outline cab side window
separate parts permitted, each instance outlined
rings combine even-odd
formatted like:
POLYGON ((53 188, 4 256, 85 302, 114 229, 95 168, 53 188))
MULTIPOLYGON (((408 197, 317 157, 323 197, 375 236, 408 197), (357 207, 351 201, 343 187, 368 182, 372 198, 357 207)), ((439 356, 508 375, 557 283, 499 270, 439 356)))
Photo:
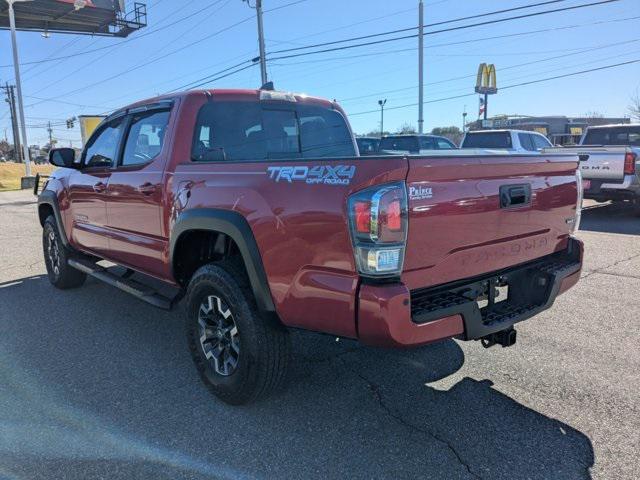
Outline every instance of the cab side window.
POLYGON ((532 135, 532 139, 536 150, 542 150, 540 149, 548 148, 552 146, 550 142, 544 137, 540 135, 532 135))
POLYGON ((120 118, 108 124, 97 132, 90 140, 84 154, 84 165, 89 168, 94 167, 98 167, 111 168, 115 163, 119 144, 122 134, 124 122, 124 118, 120 118))
POLYGON ((444 150, 451 149, 456 149, 457 147, 452 143, 443 138, 439 138, 435 141, 437 142, 438 149, 444 150))
POLYGON ((519 140, 522 147, 523 148, 528 151, 535 151, 536 149, 533 144, 532 137, 530 134, 520 133, 518 133, 519 140))
POLYGON ((151 161, 161 153, 164 142, 164 139, 169 119, 169 111, 155 111, 157 112, 137 114, 133 117, 127 138, 121 164, 123 166, 128 166, 145 164, 151 161))
POLYGON ((429 137, 418 137, 419 146, 419 150, 433 150, 437 148, 436 144, 433 138, 429 137))

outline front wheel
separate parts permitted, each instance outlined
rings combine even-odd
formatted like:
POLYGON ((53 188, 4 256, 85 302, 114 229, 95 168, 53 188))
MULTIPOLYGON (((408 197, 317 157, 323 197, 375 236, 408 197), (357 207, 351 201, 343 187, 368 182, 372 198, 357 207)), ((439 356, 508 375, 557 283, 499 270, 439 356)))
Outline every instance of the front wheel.
POLYGON ((266 396, 284 383, 290 358, 290 338, 286 329, 269 318, 264 318, 257 308, 244 270, 234 262, 224 261, 203 266, 194 275, 187 289, 187 337, 192 358, 203 380, 216 396, 225 402, 234 405, 246 404, 266 396))
POLYGON ((68 260, 72 253, 69 249, 64 246, 61 240, 54 216, 48 216, 44 223, 43 230, 43 251, 48 277, 51 284, 60 289, 67 289, 79 287, 86 281, 86 274, 68 265, 68 260))

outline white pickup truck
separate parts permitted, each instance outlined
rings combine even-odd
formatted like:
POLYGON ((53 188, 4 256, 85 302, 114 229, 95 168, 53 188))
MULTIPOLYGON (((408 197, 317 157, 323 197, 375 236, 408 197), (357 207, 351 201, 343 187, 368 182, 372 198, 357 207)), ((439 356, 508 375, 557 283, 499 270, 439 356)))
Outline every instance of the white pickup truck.
POLYGON ((588 127, 581 140, 579 146, 549 149, 545 149, 544 153, 564 152, 577 154, 581 160, 580 165, 583 180, 584 192, 584 198, 593 199, 599 201, 629 201, 633 203, 640 213, 640 123, 588 127))

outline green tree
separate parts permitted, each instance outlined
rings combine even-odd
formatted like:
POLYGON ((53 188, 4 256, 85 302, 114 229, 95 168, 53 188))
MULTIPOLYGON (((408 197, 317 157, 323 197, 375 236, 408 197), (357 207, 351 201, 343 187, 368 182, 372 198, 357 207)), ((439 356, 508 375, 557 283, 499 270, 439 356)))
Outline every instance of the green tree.
POLYGON ((442 136, 450 140, 457 145, 459 145, 463 137, 463 133, 458 126, 450 126, 448 127, 436 127, 432 129, 431 133, 434 135, 442 136))
POLYGON ((13 150, 13 147, 7 142, 1 139, 0 144, 0 155, 7 157, 8 157, 9 153, 13 150))

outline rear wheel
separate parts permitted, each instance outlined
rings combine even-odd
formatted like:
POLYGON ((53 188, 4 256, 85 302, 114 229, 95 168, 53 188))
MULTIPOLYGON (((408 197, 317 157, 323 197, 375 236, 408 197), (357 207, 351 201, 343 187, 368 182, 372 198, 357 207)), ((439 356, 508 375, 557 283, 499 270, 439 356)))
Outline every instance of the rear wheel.
POLYGON ((43 230, 43 251, 48 277, 51 284, 60 289, 67 289, 79 287, 86 281, 86 274, 68 265, 68 259, 72 256, 72 251, 63 245, 61 240, 54 216, 48 216, 44 223, 43 230))
POLYGON ((237 405, 249 403, 265 396, 282 385, 285 381, 290 355, 290 339, 286 329, 271 319, 263 317, 257 308, 244 270, 233 261, 224 261, 203 266, 194 275, 187 290, 187 337, 192 358, 203 380, 216 396, 227 403, 237 405))

